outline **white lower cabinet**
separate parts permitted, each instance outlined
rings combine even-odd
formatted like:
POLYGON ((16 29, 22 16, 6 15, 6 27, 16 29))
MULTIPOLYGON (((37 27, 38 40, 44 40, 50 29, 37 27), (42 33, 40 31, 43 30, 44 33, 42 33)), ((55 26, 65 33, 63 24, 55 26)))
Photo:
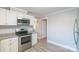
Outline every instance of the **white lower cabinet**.
POLYGON ((37 42, 37 33, 33 33, 32 36, 32 46, 36 44, 37 42))
POLYGON ((1 52, 10 52, 10 39, 4 39, 0 41, 1 52))
POLYGON ((12 37, 10 46, 11 52, 18 52, 18 37, 17 38, 13 38, 12 37))
POLYGON ((12 38, 4 39, 0 41, 0 51, 3 52, 18 52, 18 37, 14 38, 12 38))

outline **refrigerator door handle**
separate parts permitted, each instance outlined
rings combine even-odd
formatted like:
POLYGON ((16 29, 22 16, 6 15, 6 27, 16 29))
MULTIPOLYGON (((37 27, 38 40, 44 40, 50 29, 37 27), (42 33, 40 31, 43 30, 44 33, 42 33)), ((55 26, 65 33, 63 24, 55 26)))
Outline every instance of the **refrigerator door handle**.
POLYGON ((74 27, 73 31, 74 29, 73 35, 74 33, 74 39, 76 46, 77 44, 78 40, 78 36, 76 41, 76 34, 78 34, 77 29, 76 31, 74 30, 79 27, 78 26, 77 20, 76 18, 74 23, 74 27))

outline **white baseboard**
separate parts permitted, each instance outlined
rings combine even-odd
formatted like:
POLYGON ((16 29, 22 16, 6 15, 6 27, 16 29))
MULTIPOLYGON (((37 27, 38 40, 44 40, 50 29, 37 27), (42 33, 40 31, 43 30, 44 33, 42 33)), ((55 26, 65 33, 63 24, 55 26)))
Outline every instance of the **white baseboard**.
POLYGON ((54 44, 62 47, 73 51, 77 52, 77 50, 78 49, 74 48, 67 46, 61 44, 48 40, 46 41, 49 43, 54 44))

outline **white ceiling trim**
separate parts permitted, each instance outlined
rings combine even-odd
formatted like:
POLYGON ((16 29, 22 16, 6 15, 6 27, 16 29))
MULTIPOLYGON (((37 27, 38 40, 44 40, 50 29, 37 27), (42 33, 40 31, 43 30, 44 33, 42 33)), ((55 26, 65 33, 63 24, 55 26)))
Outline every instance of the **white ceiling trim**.
POLYGON ((77 10, 76 6, 75 8, 69 8, 61 10, 54 12, 48 14, 41 17, 46 17, 51 15, 55 15, 56 14, 65 12, 71 10, 77 10))
POLYGON ((32 15, 34 15, 40 17, 53 13, 54 13, 58 11, 71 8, 72 7, 18 7, 20 8, 28 11, 32 13, 32 15))

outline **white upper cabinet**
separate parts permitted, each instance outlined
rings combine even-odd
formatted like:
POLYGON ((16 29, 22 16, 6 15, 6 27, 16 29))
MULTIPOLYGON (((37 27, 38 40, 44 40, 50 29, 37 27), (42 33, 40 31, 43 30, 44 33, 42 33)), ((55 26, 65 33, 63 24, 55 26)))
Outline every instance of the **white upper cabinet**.
POLYGON ((10 12, 8 9, 7 14, 7 25, 17 25, 17 15, 15 11, 10 10, 10 12))
POLYGON ((11 10, 7 10, 2 8, 0 8, 0 25, 17 25, 17 19, 16 12, 11 10))
POLYGON ((13 10, 8 10, 1 8, 0 9, 0 25, 17 25, 17 18, 26 18, 30 20, 30 25, 34 26, 35 22, 35 17, 30 15, 27 15, 26 13, 13 10))
POLYGON ((21 12, 17 11, 16 13, 18 18, 26 18, 24 17, 25 15, 25 14, 21 12))
POLYGON ((6 20, 7 11, 4 9, 0 8, 0 25, 6 25, 6 21, 7 19, 6 20))
POLYGON ((34 25, 35 18, 32 16, 30 16, 30 25, 31 25, 35 26, 34 25))

